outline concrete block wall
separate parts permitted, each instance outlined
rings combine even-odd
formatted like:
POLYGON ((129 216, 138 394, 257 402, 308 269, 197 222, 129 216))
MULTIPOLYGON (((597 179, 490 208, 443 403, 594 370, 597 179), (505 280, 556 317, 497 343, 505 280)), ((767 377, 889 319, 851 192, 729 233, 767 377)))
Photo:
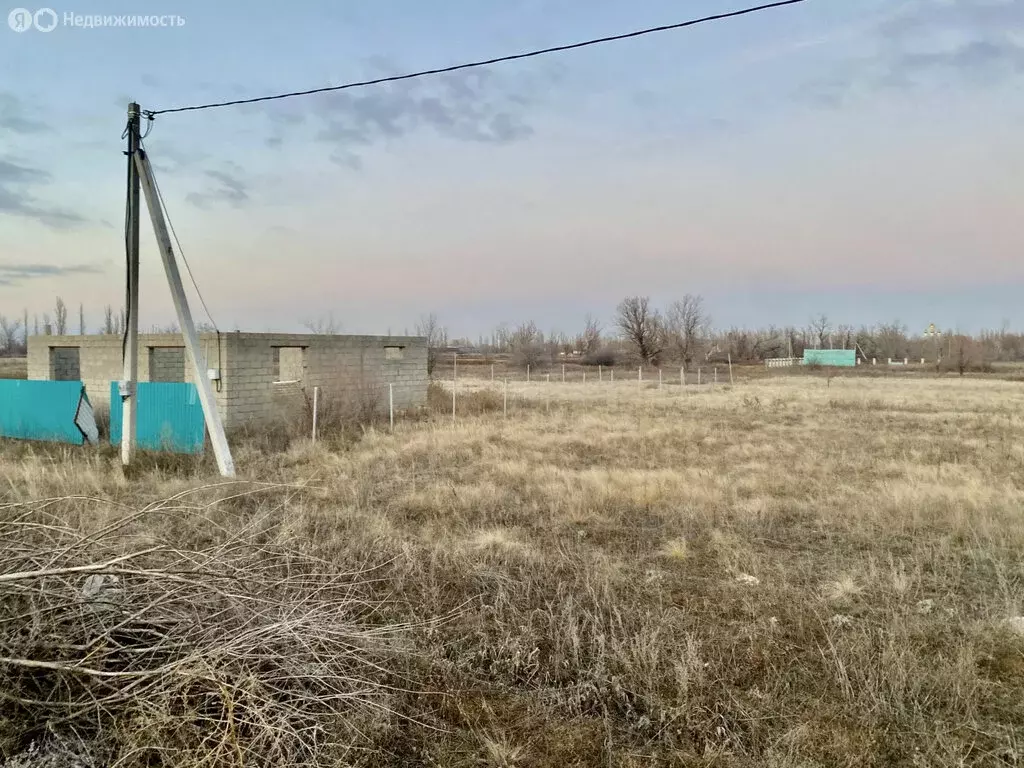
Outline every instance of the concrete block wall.
MULTIPOLYGON (((123 373, 122 350, 122 337, 118 335, 77 335, 45 336, 29 336, 28 345, 28 379, 51 380, 55 377, 51 368, 51 349, 77 348, 80 378, 85 386, 90 402, 95 406, 110 407, 110 382, 121 380, 123 373)), ((168 371, 167 366, 162 367, 159 360, 167 361, 167 347, 183 347, 181 334, 139 334, 138 381, 150 381, 150 373, 154 364, 157 370, 168 371), (151 363, 150 356, 156 356, 156 363, 151 363)), ((207 359, 207 367, 218 367, 217 334, 200 334, 200 344, 207 359)), ((226 416, 226 392, 223 386, 215 395, 222 418, 226 416)), ((222 334, 219 360, 226 357, 227 334, 222 334)), ((184 366, 187 381, 195 381, 186 362, 184 366)))
MULTIPOLYGON (((208 368, 220 368, 220 389, 214 393, 226 429, 281 419, 283 406, 299 408, 312 399, 312 387, 320 386, 323 398, 362 403, 371 399, 382 412, 388 407, 388 384, 393 385, 396 412, 425 405, 428 385, 426 340, 421 337, 324 335, 304 334, 251 334, 234 332, 220 334, 220 348, 216 334, 199 335, 208 368), (290 385, 278 383, 281 379, 293 381, 290 385)), ((28 348, 28 374, 30 379, 52 379, 50 348, 74 347, 78 349, 80 376, 94 406, 110 405, 110 382, 122 378, 122 337, 96 334, 92 336, 30 336, 28 348)), ((180 334, 139 334, 139 381, 170 375, 171 368, 181 371, 178 361, 183 343, 180 334)), ((185 365, 186 380, 193 381, 189 365, 185 365)))
POLYGON ((49 352, 50 378, 57 381, 76 381, 81 379, 79 349, 75 347, 50 347, 49 352))
POLYGON ((319 386, 324 399, 338 398, 347 401, 373 399, 381 410, 387 407, 387 384, 394 385, 395 410, 405 410, 425 405, 428 381, 426 340, 421 337, 363 336, 300 334, 254 334, 232 333, 226 335, 228 342, 225 370, 225 388, 228 393, 228 425, 234 427, 279 418, 283 407, 289 403, 296 407, 301 405, 294 386, 274 382, 298 380, 304 400, 311 401, 313 386, 319 386))
POLYGON ((148 368, 149 372, 148 379, 152 382, 181 382, 186 380, 187 362, 185 348, 181 347, 153 347, 147 349, 149 360, 148 368))

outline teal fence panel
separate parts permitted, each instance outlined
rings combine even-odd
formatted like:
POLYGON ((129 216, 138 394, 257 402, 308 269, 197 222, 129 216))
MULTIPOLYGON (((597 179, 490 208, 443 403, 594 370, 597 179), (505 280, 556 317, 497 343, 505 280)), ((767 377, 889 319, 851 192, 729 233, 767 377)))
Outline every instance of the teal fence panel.
MULTIPOLYGON (((136 443, 140 449, 181 453, 202 453, 205 436, 205 423, 196 387, 191 383, 141 382, 137 384, 137 420, 136 443)), ((111 382, 110 440, 112 444, 120 444, 122 431, 122 410, 118 382, 111 382)))
POLYGON ((68 443, 82 446, 86 435, 78 425, 79 410, 83 404, 88 405, 82 381, 6 380, 0 380, 0 436, 11 438, 68 443))
POLYGON ((815 350, 808 349, 804 351, 803 362, 804 365, 815 365, 835 367, 852 367, 856 366, 856 350, 833 350, 829 349, 815 350))

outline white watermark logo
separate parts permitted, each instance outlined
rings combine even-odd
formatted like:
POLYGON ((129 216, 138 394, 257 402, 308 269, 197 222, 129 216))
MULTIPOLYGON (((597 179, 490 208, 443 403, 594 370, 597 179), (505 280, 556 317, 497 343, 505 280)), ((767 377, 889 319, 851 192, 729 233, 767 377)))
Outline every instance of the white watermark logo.
POLYGON ((177 14, 151 15, 124 15, 78 14, 71 12, 64 12, 61 17, 52 8, 42 8, 34 11, 24 8, 15 8, 8 13, 8 26, 15 32, 26 32, 33 29, 42 32, 51 32, 58 26, 77 28, 95 28, 118 27, 134 28, 159 27, 180 27, 185 25, 185 18, 177 14))
POLYGON ((52 31, 58 24, 58 17, 56 12, 49 8, 43 8, 33 12, 24 8, 15 8, 8 14, 8 22, 11 29, 17 32, 23 32, 33 29, 44 32, 52 31))

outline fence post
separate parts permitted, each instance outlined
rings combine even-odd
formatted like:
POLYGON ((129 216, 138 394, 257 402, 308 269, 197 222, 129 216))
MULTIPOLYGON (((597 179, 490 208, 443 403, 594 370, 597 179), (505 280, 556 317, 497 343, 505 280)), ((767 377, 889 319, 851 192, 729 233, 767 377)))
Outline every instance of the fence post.
POLYGON ((662 390, 663 386, 663 373, 661 368, 659 368, 659 378, 658 387, 659 391, 662 390))
POLYGON ((583 373, 583 382, 585 385, 586 381, 586 371, 584 368, 583 373))
POLYGON ((530 381, 530 364, 527 364, 526 371, 526 380, 528 384, 530 381))
POLYGON ((389 383, 389 414, 390 428, 393 432, 394 428, 394 412, 393 389, 393 383, 389 383))
POLYGON ((698 367, 697 385, 699 389, 701 383, 701 375, 702 371, 701 367, 698 367))
POLYGON ((312 440, 315 444, 317 434, 318 414, 319 386, 314 386, 313 391, 313 403, 312 426, 312 440))
POLYGON ((503 410, 503 417, 507 420, 508 391, 508 380, 506 375, 504 382, 503 410))
POLYGON ((614 383, 614 370, 613 368, 610 372, 610 382, 613 383, 614 383))
POLYGON ((491 367, 491 381, 494 381, 494 365, 492 362, 491 367))
POLYGON ((603 366, 599 364, 599 382, 603 382, 603 366))
POLYGON ((731 359, 731 351, 728 355, 729 372, 730 380, 730 385, 734 385, 733 370, 731 359))
POLYGON ((562 383, 565 383, 566 378, 565 373, 565 364, 562 364, 562 383))
POLYGON ((456 421, 456 400, 457 378, 457 352, 453 356, 453 380, 452 403, 452 422, 454 427, 456 421))
POLYGON ((714 366, 714 379, 713 383, 717 386, 717 366, 714 366))
POLYGON ((685 389, 685 366, 680 366, 680 386, 685 389))

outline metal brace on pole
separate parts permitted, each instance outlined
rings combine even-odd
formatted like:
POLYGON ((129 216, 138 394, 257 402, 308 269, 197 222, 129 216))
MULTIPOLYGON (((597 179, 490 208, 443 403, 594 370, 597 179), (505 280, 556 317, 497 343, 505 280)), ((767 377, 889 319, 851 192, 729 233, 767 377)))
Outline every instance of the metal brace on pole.
POLYGON ((135 152, 135 163, 145 196, 176 312, 186 346, 186 353, 193 371, 205 420, 220 473, 223 477, 235 477, 234 464, 208 376, 205 358, 201 349, 174 254, 170 237, 149 161, 145 151, 140 148, 135 152))

